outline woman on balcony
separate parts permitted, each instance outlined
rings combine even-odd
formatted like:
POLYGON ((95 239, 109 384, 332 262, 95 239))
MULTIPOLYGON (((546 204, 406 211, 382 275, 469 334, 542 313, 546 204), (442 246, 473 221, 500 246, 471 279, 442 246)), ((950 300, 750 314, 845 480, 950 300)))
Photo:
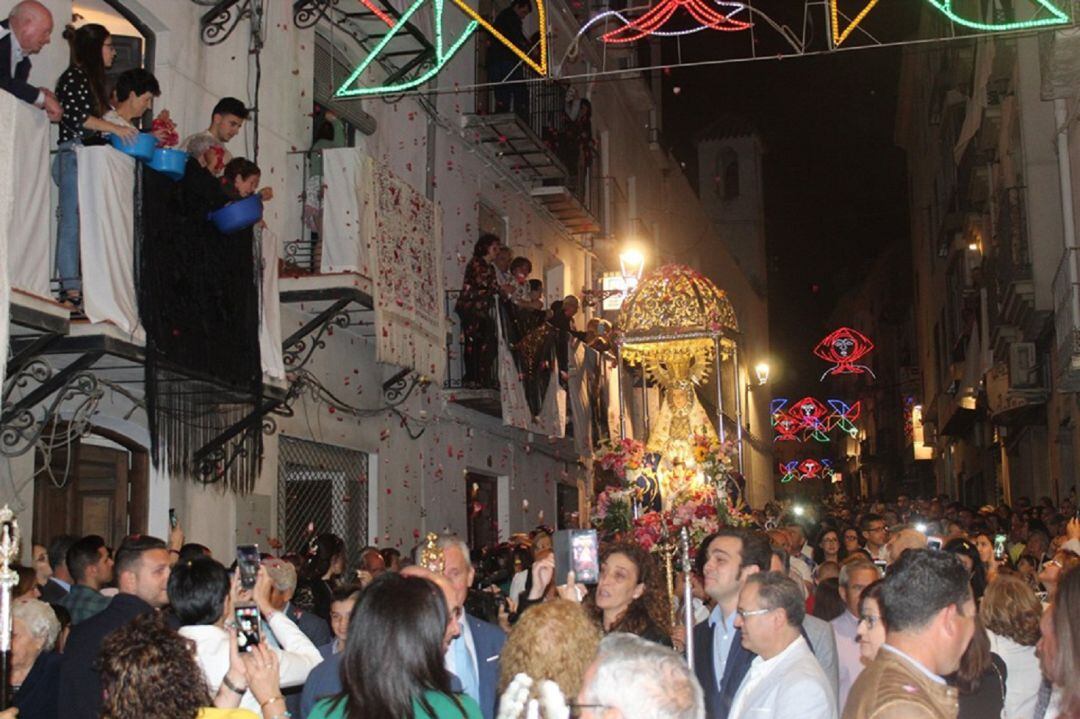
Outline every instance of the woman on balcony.
POLYGON ((71 44, 71 63, 56 83, 56 94, 63 109, 63 115, 59 123, 59 144, 52 170, 53 178, 59 188, 58 225, 56 264, 62 301, 74 305, 81 303, 78 203, 78 179, 75 148, 85 145, 104 144, 104 133, 116 134, 126 141, 133 141, 139 132, 133 127, 109 122, 102 118, 110 108, 104 73, 111 66, 116 55, 111 36, 103 25, 88 24, 75 29, 69 25, 63 35, 71 44))
POLYGON ((465 387, 489 387, 493 385, 493 374, 496 346, 496 329, 493 313, 495 299, 499 292, 496 269, 493 263, 501 245, 498 237, 490 233, 481 236, 475 245, 473 255, 466 267, 463 285, 455 307, 461 321, 464 350, 464 371, 462 382, 465 387))

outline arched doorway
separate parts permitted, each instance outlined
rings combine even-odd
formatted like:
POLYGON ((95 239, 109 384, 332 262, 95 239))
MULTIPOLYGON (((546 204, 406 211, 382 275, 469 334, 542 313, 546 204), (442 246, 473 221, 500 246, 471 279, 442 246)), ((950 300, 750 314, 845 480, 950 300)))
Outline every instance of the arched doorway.
POLYGON ((58 534, 72 534, 78 536, 97 534, 105 538, 109 546, 116 547, 125 535, 136 533, 146 533, 148 528, 149 455, 147 449, 116 432, 96 427, 92 434, 56 449, 47 455, 38 450, 35 457, 34 518, 34 540, 42 544, 58 534))

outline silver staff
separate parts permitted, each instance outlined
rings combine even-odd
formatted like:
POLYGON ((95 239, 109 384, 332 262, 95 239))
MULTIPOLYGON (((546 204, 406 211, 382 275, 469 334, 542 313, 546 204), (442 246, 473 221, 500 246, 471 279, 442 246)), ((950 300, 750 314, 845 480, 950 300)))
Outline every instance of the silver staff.
POLYGON ((684 577, 683 598, 683 604, 685 636, 685 646, 686 658, 689 668, 693 671, 694 665, 693 638, 693 599, 691 578, 690 547, 689 531, 687 527, 683 527, 680 532, 681 558, 684 577))
POLYGON ((18 562, 20 537, 18 525, 13 513, 6 504, 0 511, 0 670, 2 678, 0 685, 0 710, 8 708, 10 704, 9 682, 12 623, 11 607, 13 590, 20 578, 12 565, 18 562))

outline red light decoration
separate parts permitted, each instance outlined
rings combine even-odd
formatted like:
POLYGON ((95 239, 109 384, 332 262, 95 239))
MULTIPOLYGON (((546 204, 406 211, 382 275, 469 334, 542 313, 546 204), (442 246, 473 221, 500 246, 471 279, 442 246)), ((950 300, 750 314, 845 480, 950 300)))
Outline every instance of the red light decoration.
MULTIPOLYGON (((610 43, 623 43, 632 42, 655 33, 659 35, 685 34, 681 32, 677 33, 663 32, 660 30, 680 8, 685 9, 701 26, 683 32, 695 32, 706 28, 721 31, 740 31, 750 28, 752 23, 734 19, 713 9, 705 0, 661 0, 662 1, 642 15, 622 26, 608 32, 601 36, 602 41, 610 43)), ((735 6, 733 12, 744 9, 744 5, 733 2, 719 4, 735 6)))
POLYGON ((828 375, 859 374, 865 373, 876 379, 876 376, 870 368, 857 362, 875 348, 870 339, 856 330, 846 327, 841 327, 822 339, 813 350, 814 355, 834 364, 821 375, 821 381, 828 375))
POLYGON ((819 479, 832 472, 832 462, 828 459, 821 459, 808 458, 801 460, 795 460, 779 464, 779 470, 781 475, 780 482, 784 484, 794 481, 800 481, 819 479))

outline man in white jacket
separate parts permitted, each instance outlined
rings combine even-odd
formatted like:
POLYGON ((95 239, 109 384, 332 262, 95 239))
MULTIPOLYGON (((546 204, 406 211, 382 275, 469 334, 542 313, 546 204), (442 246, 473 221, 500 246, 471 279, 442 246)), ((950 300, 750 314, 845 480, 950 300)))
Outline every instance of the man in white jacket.
POLYGON ((203 671, 212 696, 223 686, 241 696, 240 707, 260 713, 259 703, 240 678, 228 676, 232 635, 226 629, 226 623, 232 625, 235 605, 254 604, 279 643, 281 649, 273 648, 279 660, 279 680, 282 688, 302 685, 312 669, 322 661, 319 651, 298 627, 280 611, 274 609, 270 601, 272 583, 264 567, 259 569, 254 589, 248 593, 239 589, 238 581, 230 578, 226 569, 218 562, 207 557, 201 557, 187 562, 179 563, 173 568, 168 585, 169 600, 173 610, 182 625, 178 633, 194 641, 197 660, 203 671))
POLYGON ((740 629, 743 646, 757 655, 733 700, 729 718, 734 719, 749 719, 753 717, 769 717, 773 719, 837 719, 838 713, 833 692, 821 666, 803 637, 801 628, 805 609, 804 601, 795 581, 779 573, 768 572, 751 575, 740 593, 735 624, 740 629))

